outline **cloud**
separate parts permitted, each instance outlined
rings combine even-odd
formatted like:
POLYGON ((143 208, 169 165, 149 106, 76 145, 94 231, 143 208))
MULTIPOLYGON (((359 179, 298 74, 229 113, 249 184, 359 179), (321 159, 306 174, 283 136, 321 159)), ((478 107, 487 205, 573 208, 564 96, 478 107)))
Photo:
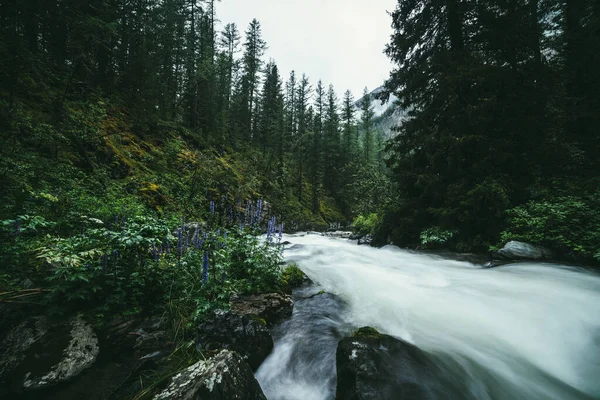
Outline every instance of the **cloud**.
POLYGON ((264 37, 269 47, 265 58, 275 59, 286 80, 289 73, 293 68, 298 74, 306 73, 314 85, 321 78, 325 85, 333 84, 339 95, 349 88, 357 98, 365 86, 373 89, 381 85, 388 75, 392 67, 383 50, 389 39, 391 32, 391 21, 386 11, 391 11, 395 6, 397 0, 224 0, 217 5, 217 14, 222 23, 236 22, 240 31, 244 31, 251 20, 256 17, 261 23, 264 37))

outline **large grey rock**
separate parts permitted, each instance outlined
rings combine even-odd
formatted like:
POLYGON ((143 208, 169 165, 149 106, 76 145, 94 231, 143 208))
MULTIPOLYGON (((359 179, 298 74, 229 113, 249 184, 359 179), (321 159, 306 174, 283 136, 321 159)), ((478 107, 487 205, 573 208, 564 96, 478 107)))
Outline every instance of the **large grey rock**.
POLYGON ((446 374, 431 361, 428 355, 415 346, 399 339, 379 333, 372 328, 362 328, 351 337, 342 339, 338 345, 336 356, 337 378, 337 387, 336 400, 420 400, 469 398, 462 390, 456 387, 450 375, 446 374))
POLYGON ((351 238, 352 234, 352 232, 344 231, 334 231, 332 232, 326 232, 324 235, 324 236, 337 238, 342 238, 347 239, 351 238))
POLYGON ((223 350, 213 358, 196 363, 173 377, 168 387, 154 397, 154 400, 243 400, 267 400, 264 395, 250 368, 237 353, 226 350, 223 350))
POLYGON ((8 379, 17 369, 25 359, 28 352, 32 346, 48 333, 49 327, 47 319, 41 315, 22 322, 7 332, 0 343, 0 382, 8 379))
POLYGON ((81 315, 77 315, 66 322, 61 324, 55 323, 51 324, 44 316, 35 317, 23 322, 15 327, 5 336, 0 349, 0 381, 9 380, 14 390, 30 390, 47 388, 73 379, 95 363, 99 351, 98 338, 90 325, 84 321, 81 315))
POLYGON ((367 235, 362 237, 358 240, 358 245, 371 245, 373 239, 371 235, 367 235))
POLYGON ((553 255, 550 250, 542 246, 532 245, 524 242, 514 241, 509 241, 502 249, 497 252, 498 256, 505 259, 516 260, 538 260, 551 259, 553 255))
POLYGON ((210 317, 198 325, 197 345, 200 349, 207 350, 212 350, 227 349, 238 352, 248 363, 253 370, 256 370, 264 360, 270 353, 274 345, 273 340, 265 322, 259 319, 237 314, 231 311, 226 311, 218 310, 210 317))
POLYGON ((255 295, 234 297, 231 302, 230 306, 232 311, 238 314, 260 319, 265 321, 268 326, 272 326, 284 319, 290 317, 293 311, 293 300, 291 296, 285 294, 275 293, 268 293, 255 295))

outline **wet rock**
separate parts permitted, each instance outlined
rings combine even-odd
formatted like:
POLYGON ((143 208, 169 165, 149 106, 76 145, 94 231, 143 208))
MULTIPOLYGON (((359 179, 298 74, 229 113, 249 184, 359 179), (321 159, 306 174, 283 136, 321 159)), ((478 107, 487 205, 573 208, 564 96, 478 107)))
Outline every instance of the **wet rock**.
POLYGON ((332 232, 326 232, 324 235, 324 236, 331 237, 348 239, 352 236, 352 232, 342 231, 334 231, 332 232))
POLYGON ((553 256, 551 251, 543 246, 539 246, 517 241, 509 241, 502 249, 497 252, 497 256, 503 259, 516 260, 538 260, 551 259, 553 256))
POLYGON ((14 373, 24 360, 30 348, 49 332, 49 325, 47 319, 42 316, 37 316, 32 318, 17 325, 4 336, 0 345, 0 381, 5 381, 14 373))
POLYGON ((154 400, 190 400, 194 399, 211 400, 222 400, 226 399, 237 400, 267 400, 264 395, 250 368, 239 355, 231 351, 223 350, 213 358, 196 363, 173 377, 168 387, 154 397, 154 400))
POLYGON ((238 352, 248 363, 253 370, 256 370, 264 360, 270 353, 273 347, 273 340, 264 320, 243 315, 230 311, 216 311, 211 317, 207 319, 198 326, 197 337, 197 345, 200 349, 209 350, 227 349, 238 352))
POLYGON ((336 400, 384 400, 409 399, 413 400, 428 399, 442 399, 445 388, 433 379, 435 369, 425 353, 413 345, 390 336, 381 334, 372 328, 367 327, 360 329, 351 337, 344 338, 339 342, 336 355, 337 377, 336 400))
POLYGON ((73 379, 94 364, 99 353, 98 339, 92 327, 79 314, 64 323, 51 323, 43 316, 35 317, 23 322, 10 331, 4 338, 0 352, 0 380, 9 380, 14 391, 41 389, 53 386, 73 379))
POLYGON ((170 338, 166 331, 157 331, 150 333, 145 333, 138 336, 134 345, 134 350, 146 354, 155 352, 163 349, 168 346, 170 342, 170 338))
POLYGON ((308 285, 312 283, 311 279, 294 263, 287 265, 287 267, 282 271, 282 275, 284 286, 283 290, 290 295, 293 291, 293 290, 303 286, 308 285))
POLYGON ((364 236, 358 240, 358 245, 371 245, 373 239, 371 235, 367 235, 365 236, 364 236))
POLYGON ((466 262, 476 265, 487 265, 490 261, 490 254, 466 253, 461 253, 444 250, 422 250, 422 253, 441 257, 445 259, 466 262))
POLYGON ((363 238, 364 236, 364 235, 357 233, 352 233, 349 237, 350 240, 359 240, 363 238))
POLYGON ((119 318, 110 322, 104 336, 106 345, 115 355, 116 359, 126 359, 129 363, 131 358, 138 359, 154 358, 158 355, 163 356, 168 353, 175 347, 168 332, 165 319, 157 317, 142 319, 135 317, 129 319, 119 318))
POLYGON ((293 311, 293 300, 291 296, 285 294, 275 293, 270 293, 247 296, 239 296, 233 298, 230 305, 233 312, 239 314, 247 316, 252 318, 264 320, 267 326, 272 326, 284 319, 290 317, 293 311))

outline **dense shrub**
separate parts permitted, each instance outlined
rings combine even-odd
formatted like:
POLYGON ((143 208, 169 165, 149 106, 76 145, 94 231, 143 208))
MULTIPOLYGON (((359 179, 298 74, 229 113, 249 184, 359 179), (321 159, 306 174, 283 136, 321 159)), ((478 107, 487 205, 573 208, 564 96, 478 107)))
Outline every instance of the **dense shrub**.
POLYGON ((535 244, 547 246, 567 257, 579 259, 600 258, 600 195, 585 197, 566 196, 542 201, 531 201, 524 205, 512 209, 507 212, 509 223, 508 227, 501 235, 501 244, 511 240, 519 240, 535 244))
POLYGON ((352 225, 353 230, 361 234, 373 234, 376 228, 381 222, 380 217, 375 213, 370 213, 372 214, 358 216, 354 221, 352 225))
POLYGON ((438 227, 433 227, 422 231, 420 237, 422 247, 431 249, 439 247, 447 244, 454 237, 456 232, 442 229, 438 227))
POLYGON ((71 216, 58 222, 51 222, 40 216, 22 216, 14 220, 2 221, 2 240, 10 255, 2 258, 15 268, 4 268, 0 283, 3 287, 1 300, 11 300, 17 296, 37 296, 26 299, 48 304, 53 311, 64 312, 71 309, 86 310, 101 318, 118 313, 136 313, 140 311, 166 310, 173 319, 177 319, 180 328, 186 328, 208 311, 217 307, 227 307, 231 295, 235 293, 257 293, 285 289, 281 272, 282 252, 277 243, 281 238, 281 226, 277 227, 274 219, 269 221, 267 238, 259 236, 261 206, 253 207, 246 213, 240 213, 248 223, 231 219, 228 228, 216 226, 218 219, 211 203, 213 226, 210 222, 187 225, 148 214, 119 217, 104 220, 86 215, 71 216), (25 277, 30 278, 43 290, 25 293, 13 282, 18 282, 25 277))

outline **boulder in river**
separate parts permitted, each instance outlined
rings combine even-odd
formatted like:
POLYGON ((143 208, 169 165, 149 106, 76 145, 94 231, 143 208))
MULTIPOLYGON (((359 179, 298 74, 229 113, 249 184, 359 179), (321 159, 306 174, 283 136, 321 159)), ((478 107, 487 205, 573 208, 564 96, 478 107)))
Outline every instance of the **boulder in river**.
POLYGON ((339 342, 336 355, 337 377, 336 400, 385 400, 408 399, 414 400, 443 398, 444 388, 432 378, 435 367, 424 352, 415 346, 402 340, 383 334, 370 327, 360 329, 350 337, 344 338, 339 342))
POLYGON ((500 258, 512 260, 545 260, 550 259, 554 256, 551 251, 543 246, 539 246, 517 241, 510 241, 500 250, 496 253, 500 258))
POLYGON ((197 343, 199 348, 206 350, 210 350, 227 349, 237 351, 248 363, 253 370, 256 370, 264 360, 270 353, 274 345, 273 340, 264 320, 235 313, 236 312, 218 310, 210 317, 201 323, 198 327, 197 343))
POLYGON ((292 314, 294 302, 291 296, 285 294, 275 293, 269 293, 246 296, 238 296, 233 298, 231 302, 231 310, 238 314, 244 315, 251 318, 264 320, 268 326, 272 326, 284 319, 290 317, 292 314))
POLYGON ((358 240, 358 245, 371 245, 373 239, 371 235, 367 235, 362 237, 358 240))
POLYGON ((16 326, 6 334, 0 347, 0 381, 9 381, 13 391, 42 389, 56 385, 73 379, 94 364, 99 353, 98 339, 92 327, 85 321, 80 314, 63 323, 50 323, 46 317, 42 316, 33 317, 16 326))
POLYGON ((331 232, 326 232, 324 235, 324 236, 337 238, 349 239, 353 235, 352 232, 346 231, 335 231, 331 232))
POLYGON ((154 397, 154 400, 190 400, 194 399, 211 400, 222 400, 226 399, 237 400, 267 400, 264 395, 250 368, 238 354, 227 350, 223 350, 214 357, 207 360, 200 361, 174 376, 167 388, 154 397))

